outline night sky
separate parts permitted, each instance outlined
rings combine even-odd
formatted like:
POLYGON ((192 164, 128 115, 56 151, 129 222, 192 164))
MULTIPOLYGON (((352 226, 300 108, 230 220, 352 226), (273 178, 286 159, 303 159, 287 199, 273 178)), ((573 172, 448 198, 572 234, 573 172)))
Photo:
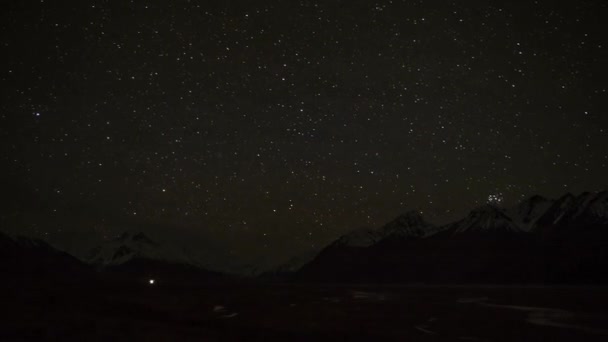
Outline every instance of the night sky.
POLYGON ((567 192, 596 191, 608 188, 608 45, 604 21, 608 16, 606 1, 528 1, 515 4, 499 1, 286 1, 282 2, 220 1, 39 1, 3 2, 1 29, 2 52, 0 119, 3 197, 2 224, 7 230, 44 237, 69 247, 87 239, 108 239, 127 229, 200 241, 200 248, 237 262, 268 263, 320 248, 344 232, 364 226, 378 226, 409 210, 420 210, 430 222, 443 223, 463 216, 471 209, 492 200, 508 206, 536 193, 555 198, 567 192))

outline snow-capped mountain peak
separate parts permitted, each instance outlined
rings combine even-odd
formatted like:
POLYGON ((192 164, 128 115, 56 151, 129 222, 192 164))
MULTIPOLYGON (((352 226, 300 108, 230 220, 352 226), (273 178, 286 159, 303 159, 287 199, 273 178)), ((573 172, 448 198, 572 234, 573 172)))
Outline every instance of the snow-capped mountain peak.
POLYGON ((354 247, 367 247, 375 244, 385 239, 392 238, 402 239, 407 238, 417 238, 426 236, 434 232, 435 227, 424 220, 418 211, 409 211, 390 222, 379 229, 365 228, 358 229, 340 237, 337 241, 338 244, 354 247))
POLYGON ((336 242, 337 244, 350 246, 353 247, 365 247, 370 246, 374 244, 378 241, 379 237, 378 233, 375 229, 367 227, 363 227, 352 231, 340 237, 336 242))
POLYGON ((190 264, 197 265, 187 255, 185 251, 175 248, 163 246, 154 241, 144 234, 140 233, 124 233, 119 237, 93 249, 87 261, 91 263, 105 266, 122 264, 134 259, 146 259, 159 260, 167 262, 190 264))
POLYGON ((384 226, 380 230, 380 234, 383 239, 389 237, 401 238, 420 237, 426 236, 433 230, 434 226, 424 221, 424 220, 420 213, 416 211, 409 211, 384 226))
POLYGON ((524 201, 518 205, 505 211, 505 212, 523 231, 531 231, 537 220, 550 208, 554 201, 541 196, 535 195, 524 201))
POLYGON ((569 193, 556 200, 553 204, 538 221, 537 228, 560 225, 568 225, 580 219, 584 220, 588 219, 586 217, 589 213, 589 209, 599 196, 599 195, 587 192, 585 192, 576 197, 569 193))
POLYGON ((608 221, 608 191, 603 191, 596 196, 589 204, 585 211, 586 214, 595 217, 604 221, 608 221))
POLYGON ((514 233, 522 231, 514 221, 501 209, 495 206, 489 204, 472 210, 466 218, 453 224, 450 228, 453 234, 488 232, 507 232, 514 233))
POLYGON ((570 222, 576 222, 588 224, 604 223, 608 223, 608 192, 604 191, 599 193, 584 193, 577 197, 575 207, 571 210, 572 212, 568 218, 570 222))

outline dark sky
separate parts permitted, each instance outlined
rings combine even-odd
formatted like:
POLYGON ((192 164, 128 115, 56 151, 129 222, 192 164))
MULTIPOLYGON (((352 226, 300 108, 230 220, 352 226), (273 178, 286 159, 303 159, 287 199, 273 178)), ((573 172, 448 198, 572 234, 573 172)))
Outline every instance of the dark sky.
POLYGON ((514 3, 499 1, 281 1, 112 1, 43 1, 5 1, 2 12, 1 132, 4 198, 12 203, 1 211, 5 228, 73 244, 86 237, 107 238, 126 228, 197 238, 237 259, 261 263, 316 249, 346 231, 363 226, 377 226, 410 209, 418 209, 433 223, 447 222, 492 199, 508 206, 534 193, 554 197, 565 193, 608 189, 607 33, 607 1, 530 1, 514 3))

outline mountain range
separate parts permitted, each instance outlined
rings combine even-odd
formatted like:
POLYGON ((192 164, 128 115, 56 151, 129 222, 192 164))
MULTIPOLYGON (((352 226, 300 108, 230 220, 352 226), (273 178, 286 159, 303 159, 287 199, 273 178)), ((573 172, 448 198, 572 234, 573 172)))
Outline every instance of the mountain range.
POLYGON ((426 222, 418 212, 412 211, 377 229, 360 229, 340 237, 320 252, 312 261, 305 265, 294 275, 295 279, 307 281, 351 282, 393 282, 458 283, 485 282, 535 283, 554 282, 565 283, 580 282, 591 283, 608 281, 608 241, 608 192, 592 193, 586 192, 578 196, 567 194, 554 201, 536 195, 511 208, 500 208, 490 204, 474 209, 463 219, 438 227, 426 222))
MULTIPOLYGON (((534 196, 511 208, 502 208, 488 204, 472 210, 466 217, 451 223, 439 226, 429 223, 416 211, 407 212, 379 228, 360 228, 338 238, 318 253, 295 257, 275 269, 261 273, 274 279, 316 282, 489 283, 608 283, 608 214, 608 192, 592 193, 585 192, 577 196, 567 194, 555 200, 534 196)), ((155 278, 173 282, 206 281, 219 278, 222 274, 206 269, 204 262, 190 255, 187 250, 155 241, 143 233, 125 233, 92 249, 87 257, 79 259, 56 249, 43 240, 12 236, 0 233, 0 272, 12 279, 44 281, 75 280, 82 276, 103 275, 139 281, 155 278)))
POLYGON ((154 241, 142 232, 134 233, 125 232, 118 237, 96 247, 92 249, 85 261, 91 264, 106 267, 119 265, 130 262, 137 259, 144 259, 155 260, 178 264, 188 264, 200 267, 197 261, 193 258, 189 257, 187 252, 183 249, 176 248, 160 244, 154 241))
POLYGON ((64 283, 68 282, 73 283, 84 280, 91 282, 121 281, 145 283, 155 278, 156 284, 184 284, 196 282, 207 282, 221 279, 223 275, 218 272, 208 270, 189 257, 185 251, 157 243, 142 233, 125 233, 92 249, 89 257, 82 260, 55 248, 43 240, 0 233, 0 274, 9 281, 19 284, 27 283, 31 284, 64 283))

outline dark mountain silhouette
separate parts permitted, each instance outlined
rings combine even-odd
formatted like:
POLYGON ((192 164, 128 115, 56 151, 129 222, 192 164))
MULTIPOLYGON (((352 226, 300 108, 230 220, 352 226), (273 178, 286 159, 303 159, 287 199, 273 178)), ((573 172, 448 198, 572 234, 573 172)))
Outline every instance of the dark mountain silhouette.
POLYGON ((608 193, 584 193, 577 197, 568 194, 554 201, 537 196, 532 197, 514 208, 505 210, 489 204, 472 211, 462 220, 437 228, 427 223, 420 217, 404 220, 400 218, 377 230, 369 230, 363 235, 359 232, 343 236, 321 251, 319 255, 295 274, 294 279, 306 281, 359 282, 497 283, 608 283, 608 256, 608 193), (394 238, 400 235, 386 234, 398 222, 406 222, 407 230, 406 238, 394 238), (367 237, 367 243, 351 243, 354 235, 367 237))
POLYGON ((0 231, 0 274, 2 274, 3 284, 16 284, 47 285, 51 283, 73 283, 91 278, 93 274, 93 270, 87 265, 70 255, 54 248, 43 240, 23 237, 17 237, 5 234, 0 231))
POLYGON ((187 251, 171 246, 165 246, 153 240, 143 233, 124 233, 117 238, 94 248, 91 252, 87 261, 104 273, 128 280, 140 282, 147 282, 151 279, 155 280, 156 285, 167 284, 180 284, 194 282, 207 281, 224 277, 220 273, 208 270, 189 257, 187 251))
MULTIPOLYGON (((535 195, 512 208, 504 209, 489 204, 475 209, 464 218, 453 223, 438 227, 426 222, 418 212, 408 212, 378 229, 363 228, 340 237, 299 268, 309 257, 291 262, 273 272, 271 276, 292 274, 294 280, 332 282, 516 283, 608 283, 608 228, 608 192, 584 193, 578 196, 567 194, 554 201, 535 195)), ((161 244, 142 233, 127 233, 92 250, 86 264, 41 240, 0 234, 0 271, 8 283, 73 283, 83 279, 115 279, 119 281, 144 282, 154 279, 157 284, 178 284, 207 282, 223 278, 222 274, 206 269, 185 250, 161 244)))
POLYGON ((520 233, 524 231, 501 209, 492 205, 485 205, 470 212, 467 217, 440 230, 439 234, 449 234, 453 235, 460 234, 501 234, 520 233))
POLYGON ((566 194, 556 201, 552 205, 543 216, 540 217, 536 225, 535 230, 544 234, 551 234, 570 233, 572 234, 583 233, 587 230, 605 230, 608 223, 608 192, 605 191, 598 194, 595 194, 586 192, 576 197, 571 194, 566 194))
POLYGON ((536 195, 525 200, 513 208, 507 209, 507 215, 517 224, 519 228, 525 231, 530 231, 537 221, 547 210, 553 203, 553 201, 541 196, 536 195))

